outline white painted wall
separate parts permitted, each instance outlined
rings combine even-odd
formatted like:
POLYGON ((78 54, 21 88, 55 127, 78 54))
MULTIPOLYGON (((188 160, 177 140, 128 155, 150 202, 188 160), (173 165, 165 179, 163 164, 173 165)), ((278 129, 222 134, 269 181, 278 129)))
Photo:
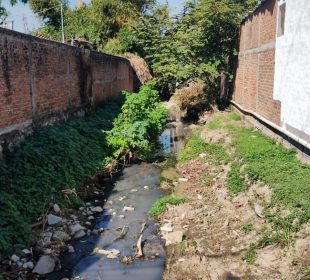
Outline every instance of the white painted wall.
MULTIPOLYGON (((310 0, 285 0, 286 4, 285 30, 283 36, 277 37, 276 44, 275 70, 274 99, 281 101, 281 119, 284 129, 287 124, 309 135, 310 135, 310 0)), ((279 0, 279 6, 285 1, 279 0)))

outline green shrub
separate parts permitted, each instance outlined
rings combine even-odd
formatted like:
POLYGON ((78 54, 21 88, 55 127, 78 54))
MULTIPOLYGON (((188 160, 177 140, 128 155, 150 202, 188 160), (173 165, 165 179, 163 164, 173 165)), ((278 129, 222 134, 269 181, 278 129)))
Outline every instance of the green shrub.
POLYGON ((167 117, 167 111, 163 106, 159 99, 157 91, 152 89, 152 85, 148 84, 141 87, 140 91, 137 93, 124 92, 125 102, 122 108, 122 112, 114 122, 114 126, 108 137, 109 145, 116 149, 115 154, 116 157, 123 156, 132 151, 137 156, 144 159, 147 159, 153 156, 158 142, 158 136, 163 130, 167 117))
POLYGON ((184 198, 182 198, 171 195, 172 196, 167 196, 163 197, 157 201, 155 203, 149 212, 149 215, 152 217, 158 216, 159 215, 167 210, 167 204, 176 205, 180 204, 185 202, 187 200, 184 198))

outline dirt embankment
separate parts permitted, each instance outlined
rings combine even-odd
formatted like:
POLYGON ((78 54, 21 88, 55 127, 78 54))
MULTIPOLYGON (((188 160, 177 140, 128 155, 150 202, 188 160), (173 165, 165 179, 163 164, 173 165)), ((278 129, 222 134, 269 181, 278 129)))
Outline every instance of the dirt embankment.
MULTIPOLYGON (((179 158, 176 168, 170 168, 162 173, 163 180, 162 187, 169 189, 175 196, 187 198, 187 203, 175 206, 168 206, 168 210, 159 217, 163 235, 173 232, 183 232, 183 239, 176 244, 167 246, 167 255, 166 268, 163 279, 167 280, 212 279, 277 279, 281 280, 310 279, 310 229, 309 224, 303 223, 298 231, 292 233, 288 233, 287 238, 281 235, 277 240, 270 238, 276 233, 275 226, 267 221, 264 209, 272 200, 273 193, 271 188, 261 182, 253 182, 244 175, 244 190, 233 193, 228 185, 229 180, 234 187, 239 181, 230 174, 235 160, 235 149, 232 139, 231 129, 226 131, 220 125, 211 130, 205 127, 201 127, 200 139, 208 143, 205 149, 212 148, 207 152, 195 142, 179 158), (226 152, 230 160, 226 160, 224 156, 214 156, 212 147, 221 147, 216 153, 220 154, 226 152)), ((243 126, 241 121, 230 120, 229 124, 238 127, 243 126)), ((226 112, 223 116, 226 122, 229 118, 226 112)), ((241 174, 246 167, 241 164, 241 174)))

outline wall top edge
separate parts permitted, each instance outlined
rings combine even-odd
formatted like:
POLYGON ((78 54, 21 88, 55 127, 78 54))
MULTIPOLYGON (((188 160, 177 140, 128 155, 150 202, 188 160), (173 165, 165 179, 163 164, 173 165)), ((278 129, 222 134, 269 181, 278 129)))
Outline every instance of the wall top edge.
POLYGON ((98 55, 109 56, 107 57, 115 58, 126 61, 126 62, 130 63, 128 59, 124 57, 118 56, 113 55, 100 52, 93 50, 84 49, 74 46, 69 45, 61 42, 50 40, 42 38, 28 34, 22 33, 17 31, 4 28, 0 27, 0 34, 4 34, 4 35, 17 37, 17 38, 29 41, 29 42, 38 41, 39 43, 55 45, 60 48, 66 48, 74 50, 83 53, 84 52, 92 53, 98 55))

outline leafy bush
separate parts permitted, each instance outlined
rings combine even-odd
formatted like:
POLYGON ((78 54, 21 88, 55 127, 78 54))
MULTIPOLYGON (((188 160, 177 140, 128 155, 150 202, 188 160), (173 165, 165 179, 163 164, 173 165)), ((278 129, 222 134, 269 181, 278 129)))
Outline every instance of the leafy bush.
POLYGON ((172 196, 167 196, 163 197, 157 201, 155 203, 149 212, 149 215, 152 217, 158 216, 159 215, 167 210, 167 206, 168 204, 173 205, 177 205, 185 202, 187 200, 184 198, 182 198, 171 195, 172 196))
POLYGON ((114 155, 117 157, 123 156, 131 152, 134 153, 138 157, 146 159, 150 158, 153 154, 158 142, 158 136, 163 130, 167 117, 167 111, 163 106, 159 99, 157 91, 152 89, 152 85, 148 84, 141 87, 140 91, 137 93, 124 92, 125 102, 122 108, 122 112, 114 122, 114 126, 108 137, 108 142, 110 146, 116 149, 114 155))

